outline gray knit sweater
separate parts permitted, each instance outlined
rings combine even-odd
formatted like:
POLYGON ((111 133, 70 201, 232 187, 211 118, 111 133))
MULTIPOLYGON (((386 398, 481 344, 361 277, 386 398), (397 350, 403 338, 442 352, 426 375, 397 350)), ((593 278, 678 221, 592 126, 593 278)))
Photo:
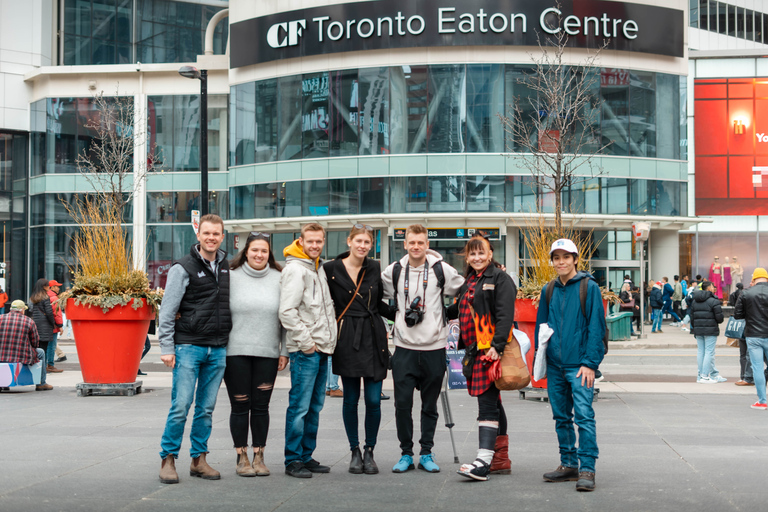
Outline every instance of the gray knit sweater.
POLYGON ((230 273, 230 308, 233 326, 227 347, 227 356, 241 355, 273 358, 277 358, 281 355, 288 356, 287 348, 283 340, 283 329, 278 317, 278 311, 280 300, 280 272, 268 267, 260 271, 252 269, 247 262, 230 273))

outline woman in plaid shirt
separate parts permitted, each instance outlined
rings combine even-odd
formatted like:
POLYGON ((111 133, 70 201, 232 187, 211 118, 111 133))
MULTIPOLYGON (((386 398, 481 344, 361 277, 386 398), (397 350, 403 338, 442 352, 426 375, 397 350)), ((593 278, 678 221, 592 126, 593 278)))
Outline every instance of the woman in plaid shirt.
POLYGON ((481 236, 474 236, 468 242, 463 252, 466 260, 465 283, 461 289, 457 304, 460 327, 459 348, 465 347, 470 354, 476 348, 476 357, 471 365, 472 373, 467 379, 469 395, 478 397, 479 448, 476 460, 472 463, 463 465, 458 471, 460 475, 485 482, 491 473, 509 474, 511 465, 508 454, 507 418, 501 402, 500 392, 489 375, 490 364, 501 356, 512 333, 514 322, 514 310, 517 291, 513 281, 493 260, 493 249, 489 241, 481 236))

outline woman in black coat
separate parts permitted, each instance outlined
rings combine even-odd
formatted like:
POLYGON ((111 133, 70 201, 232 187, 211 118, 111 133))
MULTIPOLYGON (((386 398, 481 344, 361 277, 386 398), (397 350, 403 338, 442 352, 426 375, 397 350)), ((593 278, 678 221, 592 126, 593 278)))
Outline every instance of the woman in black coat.
POLYGON ((382 315, 392 317, 394 312, 382 301, 383 291, 380 266, 378 262, 367 257, 373 243, 373 229, 369 226, 356 224, 350 232, 347 242, 350 250, 324 265, 324 269, 335 308, 338 331, 338 338, 332 361, 333 374, 341 376, 344 394, 342 412, 345 428, 352 453, 349 472, 356 474, 377 474, 378 469, 373 456, 381 418, 381 393, 383 381, 386 377, 389 357, 386 327, 382 315), (358 432, 358 408, 362 380, 365 406, 365 438, 364 455, 360 452, 358 432))
POLYGON ((722 382, 727 380, 719 375, 714 362, 716 340, 720 333, 719 324, 723 323, 724 317, 722 312, 721 301, 714 296, 715 287, 710 281, 704 281, 702 289, 694 292, 688 312, 691 322, 691 333, 695 336, 698 347, 697 359, 698 367, 697 382, 706 384, 722 382))
MULTIPOLYGON (((48 293, 48 281, 45 279, 39 279, 35 284, 29 300, 30 304, 31 316, 36 325, 39 336, 39 348, 47 351, 48 344, 53 340, 53 331, 56 326, 53 310, 48 293)), ((48 367, 50 372, 52 367, 48 367)))

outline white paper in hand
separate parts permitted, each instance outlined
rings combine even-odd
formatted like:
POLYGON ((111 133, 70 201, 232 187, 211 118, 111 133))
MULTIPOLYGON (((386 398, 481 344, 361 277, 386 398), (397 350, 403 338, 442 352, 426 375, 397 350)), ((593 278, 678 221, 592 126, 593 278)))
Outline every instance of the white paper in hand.
POLYGON ((548 344, 548 342, 554 331, 546 323, 539 325, 538 342, 538 350, 535 357, 533 371, 533 376, 534 380, 541 380, 547 377, 547 370, 546 351, 548 344))
POLYGON ((531 347, 531 343, 529 337, 522 331, 513 328, 513 335, 515 339, 518 343, 520 347, 522 357, 525 358, 527 354, 531 347))

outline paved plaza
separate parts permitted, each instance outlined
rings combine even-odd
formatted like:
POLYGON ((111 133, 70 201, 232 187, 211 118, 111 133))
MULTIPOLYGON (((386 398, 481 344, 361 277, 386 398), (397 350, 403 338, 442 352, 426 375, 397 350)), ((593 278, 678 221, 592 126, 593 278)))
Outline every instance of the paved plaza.
MULTIPOLYGON (((80 381, 74 344, 62 344, 70 360, 59 365, 66 372, 49 376, 54 391, 0 393, 0 511, 138 511, 171 510, 340 511, 547 510, 590 511, 714 511, 763 510, 765 467, 768 457, 768 414, 748 408, 755 399, 754 389, 733 386, 738 374, 738 350, 718 346, 717 364, 728 383, 704 386, 695 384, 695 353, 692 336, 671 331, 642 341, 615 343, 601 368, 606 375, 596 406, 600 452, 595 493, 576 493, 573 483, 545 483, 540 476, 558 465, 557 442, 548 402, 518 399, 518 392, 503 392, 509 422, 511 475, 496 475, 487 483, 468 481, 457 475, 449 435, 441 414, 434 452, 443 471, 434 475, 419 470, 397 475, 389 470, 399 457, 392 400, 383 402, 382 425, 375 456, 382 473, 376 476, 348 474, 349 449, 341 420, 341 399, 328 397, 321 418, 319 440, 315 458, 333 467, 331 473, 304 480, 289 478, 281 470, 288 375, 282 371, 271 403, 272 423, 265 461, 274 474, 260 478, 242 478, 235 475, 235 457, 228 426, 229 404, 225 389, 220 390, 208 460, 222 475, 221 481, 202 481, 188 476, 189 444, 186 435, 177 464, 182 482, 165 486, 158 481, 160 439, 170 401, 171 374, 160 365, 158 347, 154 347, 143 363, 144 392, 134 397, 76 397, 75 384, 80 381)), ((476 402, 463 391, 449 391, 457 452, 462 463, 473 460, 477 449, 476 402)))

